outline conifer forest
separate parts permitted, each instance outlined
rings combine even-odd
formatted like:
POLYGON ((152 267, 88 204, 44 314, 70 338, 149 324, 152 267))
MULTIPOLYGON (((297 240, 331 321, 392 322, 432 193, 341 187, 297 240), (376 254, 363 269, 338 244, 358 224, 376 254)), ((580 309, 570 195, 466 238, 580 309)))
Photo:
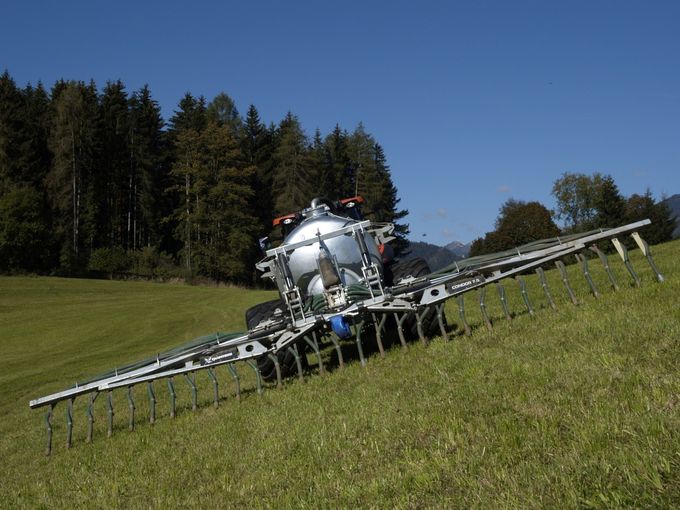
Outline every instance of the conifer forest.
POLYGON ((95 82, 59 80, 48 90, 41 84, 19 87, 7 70, 0 77, 0 270, 74 276, 128 274, 161 278, 201 278, 248 285, 258 282, 254 264, 262 255, 257 240, 272 235, 272 218, 306 207, 313 196, 322 196, 333 200, 358 195, 365 197, 364 215, 375 221, 395 222, 402 247, 409 227, 399 222, 408 212, 399 209, 399 200, 381 144, 359 124, 351 132, 338 125, 329 133, 314 132, 310 137, 292 111, 279 122, 266 125, 253 104, 243 116, 227 94, 221 93, 209 100, 186 93, 166 121, 148 86, 129 92, 121 81, 109 81, 100 89, 95 82))

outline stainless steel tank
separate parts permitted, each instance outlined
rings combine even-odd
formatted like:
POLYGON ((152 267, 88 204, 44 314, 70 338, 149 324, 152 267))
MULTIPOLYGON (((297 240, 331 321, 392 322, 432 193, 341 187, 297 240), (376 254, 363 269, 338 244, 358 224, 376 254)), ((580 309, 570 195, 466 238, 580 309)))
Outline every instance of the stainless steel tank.
MULTIPOLYGON (((324 289, 320 274, 318 260, 324 248, 335 263, 342 283, 345 287, 359 282, 363 279, 361 253, 356 240, 351 235, 341 235, 324 240, 322 246, 318 243, 295 249, 289 256, 289 267, 294 281, 304 295, 313 295, 323 293, 324 289)), ((331 233, 357 221, 333 214, 322 205, 303 211, 305 218, 284 240, 284 245, 292 244, 316 238, 320 235, 331 233)), ((382 273, 382 259, 376 242, 372 235, 366 232, 363 236, 372 262, 374 262, 382 273)))

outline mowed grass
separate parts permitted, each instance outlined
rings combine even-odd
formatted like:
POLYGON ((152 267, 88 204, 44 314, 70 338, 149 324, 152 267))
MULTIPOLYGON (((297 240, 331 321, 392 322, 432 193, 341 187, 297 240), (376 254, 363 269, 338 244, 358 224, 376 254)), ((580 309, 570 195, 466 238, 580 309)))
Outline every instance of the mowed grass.
MULTIPOLYGON (((45 457, 44 411, 29 410, 28 400, 72 385, 76 381, 214 331, 242 331, 244 309, 274 296, 270 292, 155 284, 40 278, 0 278, 0 341, 4 364, 0 374, 0 507, 59 507, 360 508, 480 507, 485 508, 680 507, 680 241, 653 247, 654 256, 667 281, 658 285, 646 263, 636 251, 633 261, 643 285, 632 289, 623 265, 610 256, 621 290, 613 292, 597 260, 589 263, 602 297, 591 297, 576 265, 567 268, 580 306, 571 305, 555 271, 547 274, 558 311, 551 311, 535 277, 526 277, 536 315, 527 314, 515 281, 505 283, 514 319, 505 321, 495 288, 487 289, 486 302, 495 327, 489 332, 482 322, 475 292, 466 297, 466 311, 474 335, 452 334, 450 343, 437 338, 427 346, 412 342, 407 353, 393 346, 383 359, 373 354, 364 369, 355 361, 322 377, 313 371, 304 383, 289 380, 281 392, 272 387, 258 397, 250 368, 238 365, 244 390, 240 404, 233 397, 233 384, 225 368, 218 370, 222 398, 218 409, 212 407, 212 390, 206 374, 198 373, 200 409, 192 413, 187 383, 177 379, 179 415, 171 420, 165 382, 155 383, 158 401, 156 425, 148 424, 146 388, 136 388, 136 432, 127 432, 128 411, 124 392, 115 392, 115 435, 106 438, 106 410, 103 395, 95 403, 95 442, 86 445, 85 398, 76 401, 73 449, 65 450, 65 404, 55 407, 53 456, 45 457)), ((458 317, 457 304, 451 303, 446 312, 452 324, 458 317)))

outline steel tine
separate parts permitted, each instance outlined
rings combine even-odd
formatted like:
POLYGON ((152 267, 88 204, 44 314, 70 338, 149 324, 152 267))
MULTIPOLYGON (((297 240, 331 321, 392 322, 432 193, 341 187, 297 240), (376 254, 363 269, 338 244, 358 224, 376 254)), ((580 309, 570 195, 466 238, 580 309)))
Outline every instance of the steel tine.
POLYGON ((561 260, 556 260, 555 264, 560 273, 562 281, 566 289, 571 300, 574 305, 578 305, 579 303, 569 283, 568 276, 565 265, 561 260))
POLYGON ((582 272, 587 282, 592 293, 595 298, 599 298, 600 296, 598 291, 590 274, 588 266, 588 262, 586 256, 581 253, 575 253, 575 257, 581 266, 582 272))
POLYGON ((624 263, 624 264, 633 280, 635 286, 639 288, 641 283, 637 274, 634 269, 630 260, 627 248, 625 246, 618 238, 614 237, 611 241, 624 263))
POLYGON ((305 336, 304 339, 308 345, 312 348, 317 358, 319 369, 320 376, 324 374, 324 368, 317 339, 315 331, 312 334, 313 342, 309 337, 305 336))
POLYGON ((545 274, 545 273, 542 267, 538 267, 535 271, 539 277, 540 282, 545 294, 549 304, 553 310, 557 310, 556 304, 555 304, 550 292, 545 274))
POLYGON ((447 343, 450 339, 447 332, 444 321, 444 303, 439 303, 441 304, 436 305, 436 309, 438 322, 442 336, 447 343))
POLYGON ((314 348, 318 358, 320 369, 320 373, 322 374, 325 372, 325 368, 323 364, 322 359, 320 352, 319 344, 317 335, 316 331, 312 331, 312 339, 314 348))
POLYGON ((304 381, 303 369, 302 368, 301 359, 297 349, 297 345, 293 345, 288 347, 288 351, 294 356, 299 377, 301 381, 304 381))
POLYGON ((361 338, 363 328, 364 324, 364 320, 361 320, 357 326, 356 324, 355 331, 356 331, 355 338, 361 366, 364 367, 366 366, 366 361, 364 355, 361 338))
POLYGON ((214 394, 214 407, 217 408, 219 407, 219 383, 216 376, 213 368, 209 367, 207 370, 209 378, 210 378, 213 384, 214 394))
POLYGON ((386 315, 381 315, 381 319, 379 322, 375 313, 372 313, 372 318, 374 323, 376 335, 376 340, 378 347, 380 355, 383 359, 385 357, 385 353, 384 348, 382 341, 382 332, 386 318, 386 315))
POLYGON ((486 288, 487 287, 483 286, 479 290, 479 303, 482 316, 487 327, 490 332, 493 328, 492 323, 488 315, 485 302, 486 288))
POLYGON ((515 278, 519 285, 521 294, 524 302, 530 315, 530 316, 534 316, 534 311, 529 299, 525 281, 522 276, 518 275, 515 278))
POLYGON ((403 350, 407 351, 408 349, 403 329, 403 324, 408 314, 406 313, 401 314, 401 318, 397 312, 394 312, 394 316, 397 326, 398 335, 402 346, 403 350))
POLYGON ((130 412, 129 419, 129 431, 134 431, 135 427, 135 406, 132 393, 132 386, 127 386, 127 396, 129 411, 130 412))
POLYGON ((640 236, 638 232, 634 232, 630 235, 635 241, 639 248, 645 256, 651 268, 654 273, 656 278, 659 283, 664 282, 665 279, 658 269, 652 257, 650 248, 647 242, 640 236))
POLYGON ((72 398, 67 401, 66 417, 67 423, 67 428, 66 447, 71 449, 72 441, 73 417, 73 405, 74 399, 72 398))
POLYGON ((457 298, 460 319, 463 324, 465 333, 467 336, 471 336, 471 329, 466 319, 464 305, 464 295, 460 294, 457 298))
POLYGON ((47 412, 45 416, 45 422, 47 433, 47 441, 45 453, 46 456, 50 456, 52 448, 52 437, 53 433, 51 421, 52 416, 54 408, 54 404, 50 404, 47 412))
POLYGON ((426 346, 428 342, 424 332, 422 319, 423 319, 428 310, 427 306, 421 313, 417 311, 415 312, 416 320, 416 326, 418 335, 421 342, 426 346))
POLYGON ((234 368, 233 363, 228 363, 226 366, 230 374, 234 381, 235 385, 235 398, 239 401, 241 400, 240 391, 240 382, 238 374, 235 367, 234 368))
POLYGON ((246 364, 247 364, 254 370, 256 377, 256 381, 257 391, 258 395, 262 395, 263 391, 261 374, 256 362, 255 362, 251 360, 246 360, 246 364))
POLYGON ((147 389, 149 400, 149 423, 154 424, 155 420, 156 412, 155 414, 156 406, 156 400, 154 391, 153 386, 153 382, 149 381, 147 384, 147 389))
POLYGON ((605 271, 614 290, 618 292, 619 287, 614 276, 609 263, 607 255, 596 245, 591 245, 590 249, 597 254, 604 267, 605 271))
POLYGON ((276 376, 277 380, 277 389, 282 389, 282 378, 280 364, 277 355, 270 353, 267 354, 270 360, 274 363, 276 376))
POLYGON ((184 376, 189 385, 191 390, 192 404, 192 409, 194 412, 197 408, 197 390, 194 377, 194 373, 189 374, 185 373, 184 376))
MULTIPOLYGON (((330 339, 333 344, 338 356, 339 367, 344 369, 344 360, 338 339, 336 334, 332 332, 329 336, 330 339)), ((300 367, 300 369, 299 368, 301 374, 302 372, 300 367)))
POLYGON ((496 282, 495 286, 496 285, 501 303, 506 320, 510 321, 512 318, 511 314, 510 314, 507 302, 506 294, 505 290, 503 286, 500 282, 496 282))
POLYGON ((107 393, 107 413, 108 417, 107 430, 107 437, 111 437, 113 432, 113 428, 114 414, 115 416, 113 405, 113 393, 110 389, 107 393))
POLYGON ((86 414, 88 422, 87 434, 86 439, 86 443, 91 443, 93 438, 93 433, 94 415, 93 410, 94 406, 94 402, 99 392, 94 392, 90 393, 90 397, 88 405, 86 410, 86 414))
POLYGON ((170 396, 170 417, 175 419, 176 415, 176 393, 173 378, 169 377, 167 380, 169 394, 170 396))

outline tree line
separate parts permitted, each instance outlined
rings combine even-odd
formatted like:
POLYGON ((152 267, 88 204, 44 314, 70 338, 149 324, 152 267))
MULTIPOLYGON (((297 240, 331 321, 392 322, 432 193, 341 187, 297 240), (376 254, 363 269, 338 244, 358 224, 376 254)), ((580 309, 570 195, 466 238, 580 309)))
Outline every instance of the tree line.
POLYGON ((571 233, 584 232, 601 228, 611 228, 648 218, 653 223, 645 228, 643 235, 651 245, 670 240, 675 226, 675 221, 668 206, 661 201, 655 201, 650 191, 625 197, 621 193, 612 176, 595 173, 590 175, 566 172, 554 182, 552 190, 557 206, 555 211, 551 211, 541 203, 534 201, 528 202, 509 199, 501 206, 494 230, 473 241, 470 251, 470 256, 480 255, 509 249, 535 240, 555 237, 562 233, 571 233), (564 222, 564 228, 560 229, 552 217, 564 222))
POLYGON ((351 133, 338 125, 324 137, 317 128, 310 140, 297 117, 289 112, 279 123, 266 125, 253 104, 243 117, 228 94, 220 93, 210 101, 186 92, 167 123, 147 85, 129 94, 122 81, 108 81, 101 91, 94 82, 58 80, 48 92, 42 85, 19 87, 6 70, 0 77, 0 272, 27 271, 76 276, 90 272, 131 272, 147 276, 204 276, 215 280, 250 284, 256 281, 254 263, 260 256, 257 239, 272 233, 272 218, 304 208, 315 195, 334 200, 361 194, 366 200, 365 215, 376 222, 396 222, 400 245, 405 246, 408 226, 399 222, 408 212, 399 208, 399 200, 382 147, 360 123, 351 133))

